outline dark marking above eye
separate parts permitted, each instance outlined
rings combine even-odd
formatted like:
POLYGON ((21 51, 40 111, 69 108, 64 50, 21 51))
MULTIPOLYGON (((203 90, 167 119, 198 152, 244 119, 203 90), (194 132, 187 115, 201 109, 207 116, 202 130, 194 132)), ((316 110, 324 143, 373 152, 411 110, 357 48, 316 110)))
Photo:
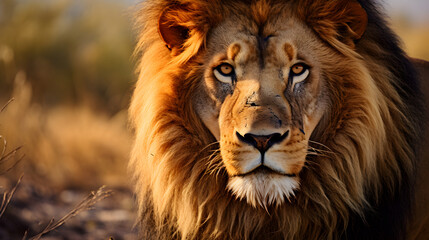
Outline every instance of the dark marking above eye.
POLYGON ((258 48, 259 58, 259 65, 262 70, 265 66, 265 63, 264 54, 266 50, 266 48, 267 42, 260 36, 258 36, 257 39, 258 48))
POLYGON ((265 55, 267 54, 266 51, 268 43, 268 40, 272 37, 274 37, 275 36, 271 34, 267 36, 263 36, 265 35, 263 32, 263 27, 260 27, 256 36, 258 49, 259 51, 259 64, 262 69, 265 67, 265 55))
POLYGON ((271 38, 275 36, 273 35, 269 35, 267 36, 263 39, 264 41, 265 42, 266 42, 271 38))

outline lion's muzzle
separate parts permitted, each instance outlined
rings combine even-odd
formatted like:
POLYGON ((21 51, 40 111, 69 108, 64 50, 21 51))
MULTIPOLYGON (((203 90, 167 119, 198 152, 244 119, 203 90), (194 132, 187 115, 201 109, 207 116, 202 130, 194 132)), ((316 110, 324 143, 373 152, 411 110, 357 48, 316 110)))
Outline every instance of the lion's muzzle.
POLYGON ((248 144, 255 147, 257 149, 263 154, 272 146, 275 144, 280 143, 288 136, 289 132, 290 131, 287 131, 283 134, 278 133, 274 133, 269 135, 256 135, 249 133, 248 133, 243 136, 238 132, 235 133, 240 141, 248 144))

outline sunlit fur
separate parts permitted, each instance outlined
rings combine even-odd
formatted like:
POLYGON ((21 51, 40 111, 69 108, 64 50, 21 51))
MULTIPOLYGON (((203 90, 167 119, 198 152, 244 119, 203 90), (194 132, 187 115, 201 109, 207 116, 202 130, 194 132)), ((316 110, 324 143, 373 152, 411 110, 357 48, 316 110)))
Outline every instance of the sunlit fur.
MULTIPOLYGON (((397 224, 391 232, 402 234, 406 222, 407 200, 411 196, 416 153, 413 144, 417 143, 415 108, 406 98, 412 98, 409 84, 402 79, 407 71, 412 71, 399 48, 393 54, 379 38, 380 25, 385 26, 374 10, 364 37, 356 43, 341 41, 334 27, 339 16, 334 16, 333 21, 317 22, 334 10, 335 0, 328 4, 324 1, 228 1, 182 0, 174 2, 189 3, 191 10, 183 19, 191 29, 189 39, 185 42, 183 51, 173 57, 159 36, 157 27, 160 14, 173 1, 165 0, 146 0, 138 17, 140 32, 136 54, 141 61, 138 69, 139 77, 130 108, 131 122, 135 129, 135 143, 129 167, 134 176, 139 210, 141 234, 142 239, 333 239, 349 236, 358 236, 367 216, 370 222, 372 207, 385 204, 403 194, 404 202, 398 219, 390 220, 397 224), (227 189, 228 177, 221 161, 216 141, 196 114, 190 103, 191 96, 202 76, 203 70, 197 63, 204 54, 204 47, 209 30, 227 16, 229 11, 251 7, 252 11, 243 10, 259 23, 272 14, 282 14, 275 10, 287 3, 292 3, 296 16, 306 21, 325 42, 337 50, 337 54, 328 55, 322 60, 327 63, 325 75, 331 80, 329 86, 332 105, 312 135, 313 147, 324 150, 308 155, 306 169, 300 173, 300 190, 294 195, 289 195, 291 202, 278 207, 255 208, 243 200, 237 199, 227 189)), ((367 9, 374 8, 370 1, 361 1, 367 9)), ((385 37, 395 38, 390 31, 384 29, 385 37)))
POLYGON ((266 209, 271 205, 279 205, 294 196, 294 190, 299 187, 299 183, 294 179, 288 178, 281 176, 276 175, 260 176, 256 176, 259 174, 253 174, 245 178, 239 177, 233 177, 228 183, 228 187, 238 198, 246 201, 250 204, 255 207, 262 206, 266 209))

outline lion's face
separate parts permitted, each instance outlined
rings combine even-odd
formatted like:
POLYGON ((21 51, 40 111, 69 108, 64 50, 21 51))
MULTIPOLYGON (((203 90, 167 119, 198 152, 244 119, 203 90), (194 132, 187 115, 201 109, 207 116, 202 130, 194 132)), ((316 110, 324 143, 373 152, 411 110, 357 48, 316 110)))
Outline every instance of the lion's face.
POLYGON ((272 31, 258 32, 257 26, 237 25, 240 19, 231 18, 213 30, 212 37, 208 41, 207 62, 200 92, 194 96, 194 106, 206 126, 219 142, 222 160, 229 176, 228 187, 238 198, 245 199, 253 206, 279 205, 294 194, 294 190, 299 188, 300 182, 299 175, 305 164, 310 136, 329 105, 324 88, 324 82, 321 61, 323 51, 330 51, 313 33, 296 19, 290 18, 284 19, 272 25, 272 31))
POLYGON ((371 1, 343 0, 275 0, 146 0, 139 15, 140 35, 136 53, 141 55, 138 80, 129 111, 136 135, 130 163, 138 196, 140 221, 149 239, 333 239, 350 238, 363 239, 373 236, 388 239, 405 229, 407 218, 398 219, 398 209, 404 208, 403 214, 408 211, 403 196, 411 196, 414 171, 418 123, 413 117, 420 107, 411 103, 415 87, 413 77, 405 78, 408 60, 399 60, 403 53, 398 49, 396 54, 390 53, 397 43, 394 37, 391 46, 385 46, 389 31, 381 29, 376 16, 368 18, 365 8, 377 15, 371 1), (368 226, 384 227, 385 234, 370 230, 368 226))

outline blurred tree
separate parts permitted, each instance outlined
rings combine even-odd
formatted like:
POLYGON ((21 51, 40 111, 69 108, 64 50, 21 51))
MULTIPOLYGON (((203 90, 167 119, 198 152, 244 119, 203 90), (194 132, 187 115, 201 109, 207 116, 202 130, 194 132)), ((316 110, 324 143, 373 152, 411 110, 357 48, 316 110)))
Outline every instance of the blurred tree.
POLYGON ((134 77, 131 56, 134 43, 131 28, 130 14, 127 10, 128 5, 120 1, 105 0, 0 0, 0 99, 9 98, 11 93, 15 76, 19 71, 25 72, 33 87, 34 100, 46 106, 68 103, 74 104, 79 103, 91 104, 95 107, 104 108, 110 112, 115 112, 127 106, 129 96, 130 86, 134 77))

